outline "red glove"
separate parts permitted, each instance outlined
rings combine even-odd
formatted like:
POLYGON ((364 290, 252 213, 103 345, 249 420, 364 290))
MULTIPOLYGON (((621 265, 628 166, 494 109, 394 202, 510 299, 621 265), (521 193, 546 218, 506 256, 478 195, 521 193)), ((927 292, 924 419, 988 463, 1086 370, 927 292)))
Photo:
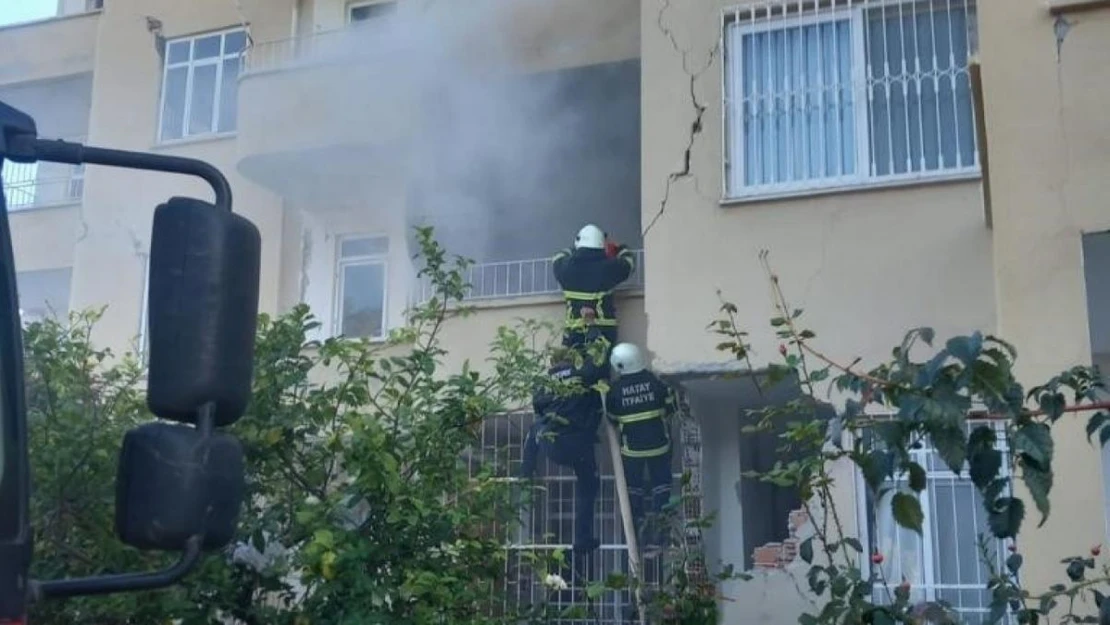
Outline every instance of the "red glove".
POLYGON ((615 242, 610 240, 606 242, 606 246, 605 249, 607 257, 612 258, 616 257, 618 255, 620 246, 615 242))

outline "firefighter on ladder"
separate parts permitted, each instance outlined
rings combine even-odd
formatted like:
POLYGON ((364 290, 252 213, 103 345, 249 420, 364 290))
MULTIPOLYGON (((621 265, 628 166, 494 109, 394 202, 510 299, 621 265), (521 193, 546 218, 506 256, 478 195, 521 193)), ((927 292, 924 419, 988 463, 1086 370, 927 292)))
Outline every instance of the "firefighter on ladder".
POLYGON ((522 457, 521 476, 528 481, 534 477, 542 453, 557 465, 571 468, 576 476, 573 550, 578 553, 588 553, 598 548, 599 542, 593 534, 593 519, 595 503, 601 485, 595 451, 598 430, 602 417, 602 399, 596 384, 607 377, 608 363, 590 354, 583 348, 556 348, 548 374, 553 380, 553 388, 539 387, 533 393, 534 422, 526 437, 522 457))
POLYGON ((663 512, 670 499, 672 485, 670 419, 678 410, 674 392, 646 367, 642 352, 636 345, 625 342, 613 346, 611 364, 619 379, 611 384, 605 399, 607 416, 619 430, 621 458, 627 483, 633 522, 645 557, 658 556, 668 536, 663 512))
POLYGON ((576 237, 573 250, 567 249, 558 253, 553 260, 554 275, 562 290, 566 305, 566 316, 563 340, 564 346, 576 346, 585 343, 590 335, 598 335, 608 341, 607 350, 617 343, 618 335, 618 323, 612 291, 630 277, 635 267, 635 256, 627 247, 606 240, 606 234, 597 226, 590 224, 580 229, 576 237))

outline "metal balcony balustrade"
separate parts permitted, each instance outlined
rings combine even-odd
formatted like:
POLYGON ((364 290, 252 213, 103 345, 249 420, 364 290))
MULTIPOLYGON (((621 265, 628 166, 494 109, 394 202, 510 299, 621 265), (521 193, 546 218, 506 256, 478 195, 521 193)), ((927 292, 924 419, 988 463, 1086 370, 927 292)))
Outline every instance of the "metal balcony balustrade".
MULTIPOLYGON (((84 180, 84 166, 47 163, 18 163, 6 161, 2 169, 3 185, 9 211, 14 211, 53 206, 58 206, 80 202, 83 196, 84 180)), ((85 142, 86 136, 65 137, 66 141, 85 142)))
MULTIPOLYGON (((469 287, 465 302, 561 294, 561 290, 554 276, 551 257, 475 264, 465 270, 463 277, 469 287)), ((617 289, 623 291, 642 289, 645 284, 643 270, 644 251, 635 249, 636 268, 631 277, 617 289)), ((433 294, 432 284, 425 276, 418 280, 411 300, 414 305, 428 301, 433 294)))
POLYGON ((250 43, 242 56, 241 76, 261 72, 282 70, 380 54, 382 48, 381 43, 369 48, 358 43, 367 34, 377 28, 382 28, 380 24, 366 23, 318 33, 262 42, 250 43))

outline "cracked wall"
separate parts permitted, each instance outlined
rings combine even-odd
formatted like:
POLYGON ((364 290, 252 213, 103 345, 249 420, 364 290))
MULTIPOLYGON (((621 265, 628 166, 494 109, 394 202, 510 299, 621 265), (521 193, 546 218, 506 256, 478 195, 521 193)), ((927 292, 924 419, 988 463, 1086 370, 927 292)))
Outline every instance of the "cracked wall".
MULTIPOLYGON (((715 337, 701 330, 720 306, 716 290, 738 305, 740 321, 758 329, 773 314, 765 277, 757 259, 764 248, 793 305, 806 309, 805 323, 821 337, 823 348, 849 359, 857 356, 872 360, 885 357, 909 327, 929 323, 941 336, 995 327, 994 305, 984 294, 994 292, 990 233, 983 225, 980 189, 976 180, 891 189, 830 193, 786 199, 729 201, 721 188, 724 155, 722 73, 729 51, 722 48, 722 10, 735 3, 682 0, 643 0, 641 7, 643 154, 642 224, 645 230, 646 274, 650 276, 645 303, 649 321, 648 342, 656 363, 667 368, 705 368, 723 363, 727 357, 715 350, 715 337), (653 289, 651 284, 666 284, 666 289, 653 289)), ((770 331, 753 333, 756 366, 777 356, 777 342, 770 331)))
MULTIPOLYGON (((997 274, 998 325, 1001 335, 1016 344, 1020 354, 1016 371, 1026 384, 1042 381, 1065 367, 1092 361, 1082 245, 1082 234, 1110 230, 1110 177, 1110 119, 1105 112, 1110 94, 1110 7, 1052 15, 1045 3, 1030 2, 980 3, 980 35, 985 115, 989 135, 994 238, 993 261, 997 274)), ((1050 517, 1044 527, 1028 532, 1023 549, 1028 562, 1057 562, 1060 554, 1078 551, 1105 538, 1104 513, 1096 478, 1095 487, 1054 490, 1053 508, 1070 512, 1050 517)), ((1063 423, 1056 431, 1057 483, 1091 484, 1093 475, 1102 475, 1098 451, 1086 443, 1080 420, 1063 423)), ((1030 570, 1022 569, 1032 590, 1050 585, 1058 573, 1049 566, 1030 570)), ((1106 272, 1094 257, 1086 271, 1106 272)), ((1053 2, 1062 7, 1079 3, 1053 2)))
MULTIPOLYGON (((155 15, 163 24, 166 38, 185 35, 240 23, 241 19, 233 3, 204 2, 184 4, 170 0, 114 0, 109 9, 99 16, 91 106, 88 125, 89 143, 204 159, 217 166, 229 179, 234 195, 234 208, 253 221, 262 232, 262 279, 260 302, 262 311, 272 312, 277 309, 282 257, 282 205, 278 198, 238 175, 236 142, 230 138, 216 139, 209 137, 173 145, 155 145, 162 67, 144 16, 155 15)), ((131 346, 140 324, 145 269, 141 254, 148 248, 154 207, 175 195, 189 195, 211 201, 211 192, 203 183, 186 177, 88 166, 85 173, 82 221, 88 227, 73 253, 72 307, 77 308, 109 306, 93 337, 96 343, 121 349, 131 346)), ((244 0, 241 4, 251 23, 252 37, 261 40, 288 36, 292 0, 244 0)), ((53 237, 41 244, 54 244, 53 237)))

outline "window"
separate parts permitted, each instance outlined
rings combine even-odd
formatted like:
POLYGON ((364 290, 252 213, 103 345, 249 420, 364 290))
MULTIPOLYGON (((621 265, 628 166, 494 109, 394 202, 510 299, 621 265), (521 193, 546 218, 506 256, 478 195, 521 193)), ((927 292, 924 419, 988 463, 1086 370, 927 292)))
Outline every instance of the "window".
POLYGON ((3 181, 3 189, 7 202, 8 210, 14 210, 34 206, 36 202, 36 196, 38 172, 38 163, 18 163, 4 159, 0 168, 0 177, 3 181))
POLYGON ((104 0, 86 0, 86 10, 90 11, 99 10, 103 9, 104 0))
POLYGON ((166 45, 159 141, 167 141, 209 134, 233 132, 237 124, 237 91, 240 66, 240 56, 246 44, 247 34, 242 28, 229 31, 173 40, 166 45))
POLYGON ((386 1, 382 2, 376 2, 353 4, 348 7, 348 19, 351 24, 355 23, 366 22, 379 17, 383 17, 392 13, 396 10, 396 2, 392 1, 386 1))
POLYGON ((386 311, 388 238, 383 236, 368 237, 348 237, 340 240, 337 252, 337 275, 335 333, 349 337, 368 338, 383 338, 386 328, 386 311))
POLYGON ((737 197, 978 172, 978 158, 968 68, 969 57, 977 51, 975 0, 866 0, 800 1, 739 9, 726 15, 726 195, 737 197))
POLYGON ((19 272, 16 277, 19 300, 19 310, 21 321, 25 324, 51 319, 65 320, 68 314, 69 307, 71 268, 57 269, 19 272))
MULTIPOLYGON (((875 507, 872 496, 866 495, 866 509, 862 512, 868 520, 869 552, 879 551, 886 557, 881 566, 884 577, 896 586, 903 578, 911 583, 913 601, 946 601, 968 622, 981 622, 990 611, 992 592, 987 586, 991 576, 990 569, 982 561, 979 545, 979 535, 990 535, 982 499, 969 477, 966 466, 959 476, 953 472, 930 445, 911 452, 915 461, 925 468, 927 477, 926 488, 919 496, 924 514, 923 535, 898 526, 892 517, 890 502, 894 492, 887 492, 875 507)), ((994 569, 1001 569, 1006 558, 1005 544, 993 539, 988 545, 992 555, 994 569)), ((874 590, 874 601, 887 601, 885 590, 880 586, 874 590)), ((894 486, 908 488, 904 479, 894 486)), ((984 424, 970 422, 969 430, 984 424)), ((861 484, 860 493, 867 493, 867 488, 861 484)), ((1000 435, 996 445, 1005 443, 1000 435)))

